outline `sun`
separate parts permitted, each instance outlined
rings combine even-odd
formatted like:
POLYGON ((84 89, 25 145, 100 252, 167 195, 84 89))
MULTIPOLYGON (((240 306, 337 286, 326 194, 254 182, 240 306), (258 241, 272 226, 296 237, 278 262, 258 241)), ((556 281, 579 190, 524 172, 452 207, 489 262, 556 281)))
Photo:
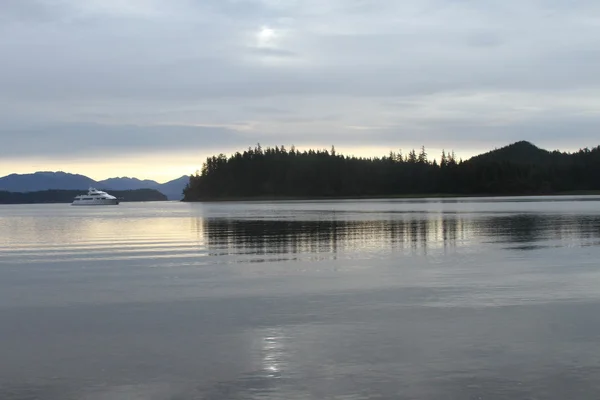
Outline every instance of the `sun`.
POLYGON ((277 35, 275 30, 267 26, 262 26, 259 30, 257 34, 257 43, 259 47, 268 47, 272 45, 277 35))

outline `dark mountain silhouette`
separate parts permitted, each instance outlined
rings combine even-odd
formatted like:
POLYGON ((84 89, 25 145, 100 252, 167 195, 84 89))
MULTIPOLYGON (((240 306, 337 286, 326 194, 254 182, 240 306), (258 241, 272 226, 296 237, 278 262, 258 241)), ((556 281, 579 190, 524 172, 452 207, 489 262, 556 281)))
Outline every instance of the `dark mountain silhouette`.
POLYGON ((161 185, 157 182, 152 180, 140 180, 136 178, 124 177, 117 177, 115 178, 111 178, 104 180, 98 181, 97 184, 101 187, 105 189, 120 190, 131 190, 147 188, 155 188, 161 185))
POLYGON ((13 174, 0 178, 0 191, 15 192, 34 192, 52 190, 86 190, 91 186, 101 189, 115 191, 146 189, 152 189, 160 192, 166 195, 169 200, 180 200, 182 197, 183 190, 189 180, 189 176, 183 176, 162 184, 152 180, 140 180, 136 178, 125 177, 111 178, 100 181, 96 181, 84 175, 74 174, 63 172, 49 172, 45 171, 28 174, 13 174))
POLYGON ((13 174, 0 178, 0 190, 15 192, 27 192, 54 189, 61 190, 76 190, 85 189, 98 183, 92 179, 84 175, 66 173, 61 171, 57 172, 51 172, 43 171, 30 174, 13 174))
POLYGON ((186 175, 180 177, 170 181, 161 184, 155 188, 163 193, 171 200, 181 200, 183 197, 183 191, 187 184, 189 183, 190 177, 186 175))
POLYGON ((103 189, 118 190, 128 190, 148 188, 155 189, 166 195, 171 200, 180 200, 183 196, 183 190, 189 181, 189 176, 183 176, 161 184, 152 180, 140 180, 136 178, 125 177, 119 178, 112 178, 97 182, 103 189))
POLYGON ((527 141, 520 141, 501 148, 490 151, 473 157, 466 161, 471 163, 494 162, 510 162, 516 164, 546 164, 557 161, 567 161, 569 154, 556 151, 552 152, 542 149, 527 141))

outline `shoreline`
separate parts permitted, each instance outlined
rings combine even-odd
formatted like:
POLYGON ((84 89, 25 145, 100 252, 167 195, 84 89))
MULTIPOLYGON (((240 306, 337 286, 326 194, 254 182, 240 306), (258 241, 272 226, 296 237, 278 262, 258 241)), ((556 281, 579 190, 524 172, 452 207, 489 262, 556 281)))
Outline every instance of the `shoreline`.
POLYGON ((590 191, 573 191, 549 193, 491 194, 412 194, 386 195, 340 196, 263 196, 241 197, 232 197, 192 200, 179 200, 184 203, 210 203, 233 202, 253 202, 276 201, 295 201, 344 200, 375 200, 379 199, 383 200, 388 199, 433 199, 456 198, 499 198, 522 197, 555 197, 578 196, 600 196, 600 191, 588 190, 590 191))

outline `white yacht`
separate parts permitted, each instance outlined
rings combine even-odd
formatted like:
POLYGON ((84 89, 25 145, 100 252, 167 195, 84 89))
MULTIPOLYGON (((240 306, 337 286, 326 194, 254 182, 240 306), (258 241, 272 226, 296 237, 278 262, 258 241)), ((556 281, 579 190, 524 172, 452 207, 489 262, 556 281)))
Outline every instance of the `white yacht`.
POLYGON ((89 188, 87 195, 82 195, 76 196, 71 205, 119 205, 119 200, 115 197, 103 191, 93 188, 89 188))

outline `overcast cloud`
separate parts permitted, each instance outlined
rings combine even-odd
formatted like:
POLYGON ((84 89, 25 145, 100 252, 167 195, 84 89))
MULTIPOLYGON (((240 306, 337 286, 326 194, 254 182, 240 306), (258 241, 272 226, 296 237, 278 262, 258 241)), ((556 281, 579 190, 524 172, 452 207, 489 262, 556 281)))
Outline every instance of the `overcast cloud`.
POLYGON ((589 0, 494 0, 127 0, 1 0, 0 5, 0 158, 15 160, 25 157, 73 157, 99 149, 114 155, 189 151, 192 147, 214 152, 242 149, 259 141, 266 145, 366 146, 392 149, 412 147, 486 149, 525 139, 547 148, 573 149, 599 144, 596 132, 600 122, 600 2, 589 0))

